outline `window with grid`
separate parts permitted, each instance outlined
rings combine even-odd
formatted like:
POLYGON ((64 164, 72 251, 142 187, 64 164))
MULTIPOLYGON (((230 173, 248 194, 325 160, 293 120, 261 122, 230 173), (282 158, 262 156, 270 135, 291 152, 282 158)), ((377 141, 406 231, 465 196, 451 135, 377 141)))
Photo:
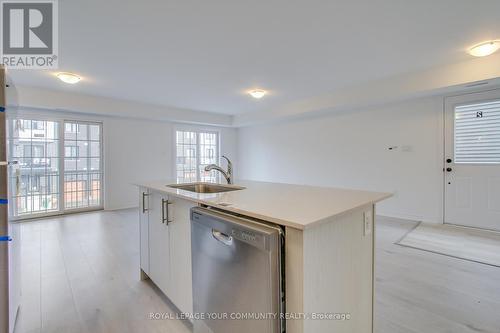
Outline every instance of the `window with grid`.
POLYGON ((455 108, 455 124, 454 137, 455 163, 484 164, 500 164, 500 100, 497 100, 457 106, 455 108))
POLYGON ((102 175, 101 124, 75 121, 64 121, 64 203, 65 209, 77 209, 101 206, 102 190, 102 175))
POLYGON ((197 181, 210 182, 219 182, 219 174, 213 170, 208 172, 204 170, 205 166, 211 164, 217 164, 219 160, 219 140, 217 132, 199 131, 184 131, 178 130, 176 133, 176 174, 177 182, 193 182, 197 181))

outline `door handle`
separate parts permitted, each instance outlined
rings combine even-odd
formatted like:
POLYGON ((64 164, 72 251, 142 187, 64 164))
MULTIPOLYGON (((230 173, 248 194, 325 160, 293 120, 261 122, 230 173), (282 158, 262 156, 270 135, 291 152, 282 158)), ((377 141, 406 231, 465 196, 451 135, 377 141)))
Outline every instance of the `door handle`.
POLYGON ((145 192, 143 192, 142 195, 142 213, 144 213, 148 211, 150 209, 146 209, 145 202, 145 197, 149 196, 150 195, 145 192))
POLYGON ((232 236, 229 236, 217 230, 213 229, 212 230, 212 236, 218 241, 228 246, 232 245, 233 241, 233 240, 232 236))
POLYGON ((15 182, 16 186, 16 194, 19 195, 20 189, 20 183, 21 185, 20 178, 20 169, 16 169, 15 173, 16 177, 15 175, 16 183, 15 182))
POLYGON ((453 170, 451 169, 453 168, 450 167, 446 168, 447 173, 448 172, 451 172, 453 170))
POLYGON ((173 222, 169 217, 169 205, 173 204, 167 199, 162 199, 162 223, 166 223, 167 227, 171 222, 173 222))
POLYGON ((17 165, 18 163, 18 161, 0 161, 0 166, 4 166, 17 165))

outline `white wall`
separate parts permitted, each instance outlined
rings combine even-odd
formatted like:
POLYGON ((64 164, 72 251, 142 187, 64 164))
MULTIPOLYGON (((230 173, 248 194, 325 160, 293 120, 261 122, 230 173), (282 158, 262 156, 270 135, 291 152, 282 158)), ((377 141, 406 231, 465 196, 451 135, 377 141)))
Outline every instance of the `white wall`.
POLYGON ((174 175, 174 131, 176 127, 191 128, 208 128, 220 131, 221 153, 226 154, 236 162, 236 130, 231 128, 184 125, 163 121, 157 121, 139 120, 130 118, 110 117, 64 112, 59 110, 55 111, 45 110, 25 109, 21 106, 19 110, 13 112, 9 112, 9 116, 29 117, 36 119, 60 119, 99 121, 103 122, 104 160, 104 199, 105 209, 111 210, 123 208, 134 207, 138 205, 138 189, 132 184, 139 181, 164 180, 172 179, 174 175))
POLYGON ((240 128, 238 132, 238 145, 239 177, 245 179, 342 187, 394 192, 396 196, 376 206, 379 214, 398 217, 442 223, 442 121, 443 99, 436 97, 419 99, 398 104, 368 109, 286 121, 259 126, 240 128), (404 152, 400 149, 389 151, 390 146, 410 146, 411 152, 404 152))
POLYGON ((138 190, 132 183, 142 181, 170 178, 173 170, 172 155, 173 144, 172 139, 172 123, 158 122, 113 118, 104 119, 103 130, 104 137, 105 175, 105 209, 115 209, 131 207, 138 205, 138 190))

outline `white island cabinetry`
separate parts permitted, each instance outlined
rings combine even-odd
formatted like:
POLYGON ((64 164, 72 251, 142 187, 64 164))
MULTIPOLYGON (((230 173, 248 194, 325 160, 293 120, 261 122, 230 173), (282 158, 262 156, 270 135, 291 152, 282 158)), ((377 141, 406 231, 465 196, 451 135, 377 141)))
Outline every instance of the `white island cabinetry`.
POLYGON ((144 188, 140 188, 140 245, 141 270, 142 278, 149 277, 176 306, 182 312, 192 313, 191 254, 190 221, 189 210, 196 205, 188 201, 144 188))

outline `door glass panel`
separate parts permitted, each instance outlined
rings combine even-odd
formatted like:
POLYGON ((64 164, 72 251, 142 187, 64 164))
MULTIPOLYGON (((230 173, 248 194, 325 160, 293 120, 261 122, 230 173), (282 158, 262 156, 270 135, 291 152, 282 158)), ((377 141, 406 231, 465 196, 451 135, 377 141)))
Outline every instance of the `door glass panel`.
POLYGON ((176 131, 176 162, 177 182, 193 182, 197 181, 197 133, 189 131, 176 131))
POLYGON ((100 142, 90 142, 90 157, 100 157, 100 150, 101 152, 100 146, 100 142))
POLYGON ((76 134, 77 140, 82 141, 86 141, 88 138, 88 131, 89 129, 87 124, 83 123, 76 123, 77 125, 77 130, 76 134))
POLYGON ((10 214, 15 217, 54 212, 59 210, 59 192, 58 187, 60 154, 59 150, 58 123, 51 121, 23 119, 11 119, 7 121, 8 133, 7 141, 9 161, 18 161, 18 165, 9 172, 9 193, 14 204, 10 206, 10 214))
POLYGON ((78 157, 82 158, 86 158, 88 157, 89 143, 88 141, 76 141, 76 146, 78 154, 77 153, 78 157))
POLYGON ((81 122, 71 122, 67 121, 65 124, 65 140, 64 163, 65 167, 64 178, 64 201, 66 209, 77 209, 95 207, 101 206, 101 186, 102 172, 101 163, 102 159, 101 142, 101 124, 92 124, 81 122))
POLYGON ((454 141, 455 163, 482 164, 500 164, 500 100, 463 105, 455 107, 455 122, 454 141))
POLYGON ((100 141, 100 125, 89 125, 90 131, 90 140, 93 141, 100 141))
POLYGON ((215 170, 209 171, 204 170, 205 166, 212 164, 217 164, 218 160, 218 137, 217 133, 199 133, 199 138, 200 146, 199 144, 200 154, 200 180, 203 182, 217 182, 219 173, 215 170))

